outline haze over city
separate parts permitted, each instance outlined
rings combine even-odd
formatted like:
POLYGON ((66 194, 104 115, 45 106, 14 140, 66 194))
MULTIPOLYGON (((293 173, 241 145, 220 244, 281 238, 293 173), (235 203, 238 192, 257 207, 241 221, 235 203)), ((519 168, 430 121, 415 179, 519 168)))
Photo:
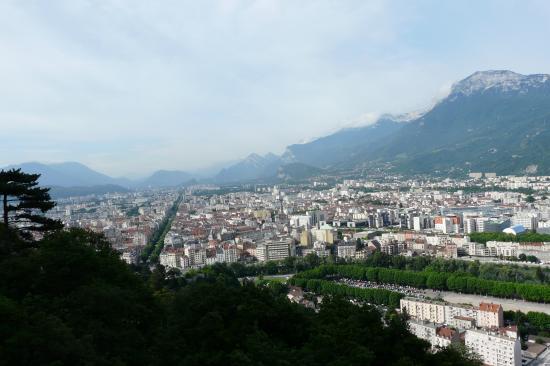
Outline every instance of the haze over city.
POLYGON ((251 153, 283 153, 286 146, 331 133, 343 127, 370 124, 382 113, 401 113, 427 108, 448 93, 451 84, 479 70, 504 69, 526 74, 550 72, 550 49, 547 45, 550 32, 550 4, 545 1, 487 1, 481 2, 399 1, 339 2, 325 1, 187 1, 100 1, 59 1, 37 2, 5 1, 0 3, 0 78, 0 126, 3 138, 0 147, 0 166, 30 161, 51 162, 78 161, 111 176, 143 176, 157 169, 197 170, 219 162, 239 160, 251 153))

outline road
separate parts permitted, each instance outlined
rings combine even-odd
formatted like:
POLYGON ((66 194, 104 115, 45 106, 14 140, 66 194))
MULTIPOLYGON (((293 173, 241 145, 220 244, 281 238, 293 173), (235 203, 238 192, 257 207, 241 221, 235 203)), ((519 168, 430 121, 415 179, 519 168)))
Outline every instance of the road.
POLYGON ((535 263, 527 262, 511 261, 503 260, 493 257, 484 257, 468 256, 456 258, 454 259, 465 261, 478 261, 481 263, 488 263, 501 264, 514 265, 536 267, 550 268, 550 263, 546 262, 547 263, 535 263))
MULTIPOLYGON (((491 302, 501 304, 505 311, 510 310, 516 311, 519 310, 525 313, 531 311, 546 313, 550 315, 550 304, 537 303, 533 302, 528 302, 523 300, 507 299, 481 295, 457 293, 451 292, 415 289, 429 298, 436 298, 440 297, 447 302, 457 304, 470 304, 478 307, 480 302, 491 302)), ((288 279, 295 274, 284 274, 282 275, 268 275, 264 276, 265 279, 274 278, 288 279)), ((378 287, 383 288, 390 287, 394 285, 388 285, 380 284, 378 287)), ((257 279, 257 277, 251 277, 247 279, 253 280, 257 279)), ((393 289, 395 291, 401 292, 401 291, 393 289)))
POLYGON ((540 303, 528 302, 521 300, 507 299, 471 294, 464 294, 444 291, 440 292, 429 290, 425 290, 426 295, 433 298, 438 297, 438 295, 446 301, 458 304, 470 304, 478 306, 480 302, 492 302, 501 304, 504 310, 510 310, 526 312, 531 311, 542 312, 550 315, 550 304, 544 304, 540 303))
POLYGON ((544 352, 539 355, 540 356, 528 365, 530 366, 546 366, 550 365, 550 349, 547 348, 544 352))

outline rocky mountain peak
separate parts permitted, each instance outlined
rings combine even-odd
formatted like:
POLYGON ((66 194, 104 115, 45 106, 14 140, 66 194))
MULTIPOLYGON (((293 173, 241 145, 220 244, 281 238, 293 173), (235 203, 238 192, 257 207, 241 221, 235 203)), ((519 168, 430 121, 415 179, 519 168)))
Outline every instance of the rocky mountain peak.
POLYGON ((478 92, 484 92, 488 90, 498 90, 503 92, 516 91, 525 91, 530 88, 535 87, 539 87, 550 80, 550 75, 544 74, 524 75, 507 70, 489 70, 487 71, 479 71, 454 84, 452 88, 451 95, 458 95, 460 94, 468 96, 478 92))

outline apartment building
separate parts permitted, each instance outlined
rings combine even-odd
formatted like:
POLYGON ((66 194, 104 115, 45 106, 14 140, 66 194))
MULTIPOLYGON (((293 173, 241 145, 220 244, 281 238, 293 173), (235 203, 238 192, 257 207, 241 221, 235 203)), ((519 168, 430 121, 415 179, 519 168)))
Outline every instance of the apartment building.
POLYGON ((315 228, 311 230, 311 233, 315 241, 319 241, 324 242, 329 244, 333 244, 335 240, 336 234, 336 230, 331 226, 327 224, 323 224, 319 228, 315 228))
POLYGON ((476 315, 476 322, 478 327, 489 328, 498 328, 503 327, 504 323, 503 316, 503 307, 499 304, 487 303, 481 302, 476 315))
POLYGON ((459 334, 457 331, 445 326, 438 326, 437 324, 423 321, 413 320, 409 320, 408 323, 410 332, 416 336, 429 342, 434 350, 451 346, 451 344, 460 342, 459 334))
POLYGON ((486 245, 490 252, 490 255, 500 257, 498 256, 509 257, 517 257, 518 255, 519 243, 514 242, 487 241, 486 245))
POLYGON ((418 300, 411 298, 405 298, 400 300, 400 306, 401 310, 405 312, 413 319, 421 321, 426 321, 434 323, 445 323, 445 304, 441 303, 423 300, 418 300))
POLYGON ((471 306, 459 306, 447 304, 445 307, 445 323, 451 326, 461 329, 467 329, 475 327, 476 323, 477 311, 475 307, 471 306))
POLYGON ((166 249, 161 252, 159 256, 159 263, 167 268, 171 268, 186 269, 190 267, 190 262, 189 257, 186 256, 181 249, 171 248, 170 249, 166 249))
POLYGON ((159 256, 159 260, 160 264, 168 268, 176 268, 180 267, 180 259, 182 254, 174 250, 169 250, 171 251, 166 251, 162 252, 159 256))
POLYGON ((350 243, 346 243, 340 244, 337 247, 337 256, 340 258, 354 258, 356 253, 356 246, 354 242, 350 243))
POLYGON ((256 256, 259 261, 281 260, 291 256, 295 256, 295 246, 292 240, 279 240, 277 241, 265 241, 258 244, 256 250, 256 256))
POLYGON ((458 306, 445 303, 411 298, 405 298, 400 300, 400 306, 401 310, 406 312, 412 319, 450 325, 460 328, 468 329, 475 326, 485 328, 498 329, 504 325, 503 316, 503 310, 501 304, 485 303, 481 302, 479 307, 462 306, 458 306))
POLYGON ((536 214, 522 213, 518 213, 512 217, 512 225, 522 225, 525 229, 530 230, 536 230, 538 226, 538 218, 536 214))
POLYGON ((465 344, 467 348, 480 356, 484 364, 494 366, 519 366, 522 364, 521 359, 521 347, 519 338, 515 337, 511 337, 494 332, 489 332, 481 330, 470 329, 465 332, 465 344))

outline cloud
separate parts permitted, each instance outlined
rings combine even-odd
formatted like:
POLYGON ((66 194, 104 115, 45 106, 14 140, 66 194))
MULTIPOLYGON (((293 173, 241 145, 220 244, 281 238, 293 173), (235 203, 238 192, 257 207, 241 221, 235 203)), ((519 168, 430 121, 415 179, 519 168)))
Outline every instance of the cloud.
POLYGON ((55 0, 47 2, 0 1, 0 128, 9 139, 0 150, 0 165, 29 160, 79 160, 113 175, 147 172, 156 169, 196 169, 220 160, 235 159, 251 153, 282 152, 285 146, 312 136, 323 135, 347 124, 370 123, 378 113, 403 113, 430 105, 442 88, 476 70, 501 66, 524 72, 544 72, 550 58, 544 36, 550 32, 545 16, 549 11, 544 2, 533 2, 531 8, 519 2, 489 2, 481 4, 393 1, 237 1, 55 0))

